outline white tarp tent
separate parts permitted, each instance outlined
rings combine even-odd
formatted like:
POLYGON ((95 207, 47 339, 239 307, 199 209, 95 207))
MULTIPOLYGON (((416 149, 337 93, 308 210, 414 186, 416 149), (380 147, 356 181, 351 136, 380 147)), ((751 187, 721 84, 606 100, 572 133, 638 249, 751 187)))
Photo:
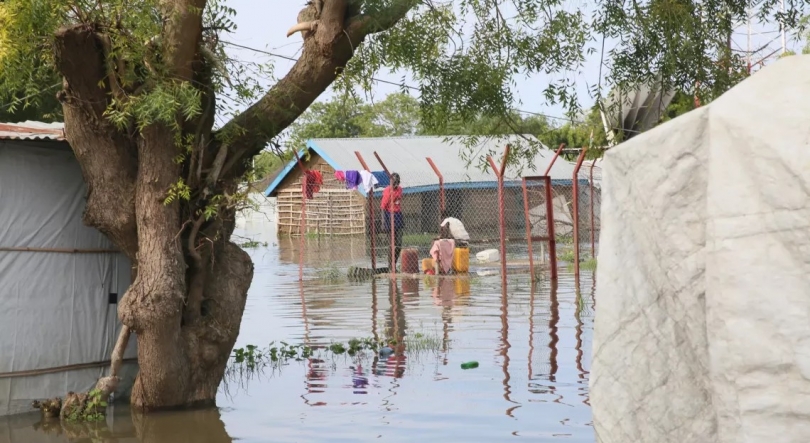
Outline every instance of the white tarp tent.
MULTIPOLYGON (((31 400, 63 396, 69 391, 84 391, 92 387, 97 379, 109 370, 108 361, 120 327, 112 294, 119 300, 130 283, 130 263, 121 253, 91 252, 86 250, 110 250, 114 247, 101 233, 82 224, 86 190, 78 163, 66 143, 60 141, 0 140, 0 416, 32 411, 31 400), (43 250, 63 250, 59 252, 47 252, 43 250)), ((132 383, 136 370, 133 364, 126 364, 122 370, 124 392, 132 383)), ((129 360, 136 356, 134 335, 124 357, 129 360)))
POLYGON ((604 164, 602 226, 596 297, 599 303, 595 324, 590 390, 594 425, 599 443, 747 443, 772 441, 802 443, 810 441, 810 56, 792 56, 763 69, 710 104, 642 134, 608 152, 604 164))

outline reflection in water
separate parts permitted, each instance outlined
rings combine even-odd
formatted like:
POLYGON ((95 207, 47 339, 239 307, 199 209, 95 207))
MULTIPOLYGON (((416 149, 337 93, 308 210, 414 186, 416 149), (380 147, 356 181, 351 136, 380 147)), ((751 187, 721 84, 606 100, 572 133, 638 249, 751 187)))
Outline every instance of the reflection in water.
POLYGON ((196 443, 229 443, 233 441, 226 431, 218 409, 211 408, 177 412, 167 412, 145 415, 135 412, 124 406, 116 406, 114 413, 107 417, 106 421, 94 423, 77 423, 61 422, 57 419, 44 420, 37 414, 0 418, 0 429, 7 428, 0 435, 0 442, 9 443, 83 442, 102 443, 196 443))
MULTIPOLYGON (((510 398, 511 390, 509 383, 510 378, 509 369, 509 363, 510 361, 508 351, 511 346, 508 337, 509 326, 508 311, 508 295, 506 285, 501 289, 501 312, 500 316, 501 322, 501 339, 500 354, 502 357, 503 384, 504 390, 503 398, 510 403, 517 403, 510 398)), ((506 415, 513 417, 512 412, 521 406, 518 404, 507 409, 506 415)))
MULTIPOLYGON (((392 354, 371 353, 364 357, 320 355, 251 377, 240 391, 218 397, 222 417, 216 410, 148 417, 152 424, 132 419, 128 410, 119 408, 108 419, 110 434, 96 441, 171 443, 176 441, 227 442, 262 442, 387 441, 499 442, 516 435, 531 441, 558 441, 564 435, 567 442, 594 443, 587 397, 593 317, 593 297, 586 292, 578 295, 573 275, 562 273, 559 286, 546 283, 531 285, 516 275, 507 295, 501 290, 500 277, 431 276, 419 278, 381 279, 363 283, 320 280, 315 268, 331 266, 344 270, 351 264, 368 262, 349 240, 311 242, 303 284, 298 283, 297 241, 280 240, 277 245, 250 250, 256 269, 236 347, 252 344, 265 346, 272 341, 323 347, 353 338, 398 339, 392 354), (414 339, 418 333, 430 338, 426 350, 403 349, 403 338, 414 339), (459 364, 473 360, 481 363, 477 369, 462 370, 459 364), (528 330, 529 341, 515 338, 528 330)), ((66 431, 60 436, 33 429, 38 415, 23 425, 0 418, 0 443, 68 443, 66 431)), ((592 278, 583 272, 582 285, 592 291, 592 278)))

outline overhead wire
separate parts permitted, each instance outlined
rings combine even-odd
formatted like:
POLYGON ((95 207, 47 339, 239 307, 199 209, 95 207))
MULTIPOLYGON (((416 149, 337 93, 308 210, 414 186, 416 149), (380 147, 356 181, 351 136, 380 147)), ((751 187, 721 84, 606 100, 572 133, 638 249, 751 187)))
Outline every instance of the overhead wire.
MULTIPOLYGON (((247 50, 266 55, 290 61, 297 62, 297 58, 247 46, 223 40, 222 43, 230 46, 247 50)), ((556 116, 538 112, 516 109, 515 111, 524 114, 537 116, 569 122, 573 119, 566 117, 556 116)), ((412 90, 419 91, 419 88, 408 84, 394 82, 389 80, 381 79, 376 77, 372 77, 371 80, 378 83, 386 84, 412 90)), ((582 120, 573 120, 575 123, 582 123, 582 120)))

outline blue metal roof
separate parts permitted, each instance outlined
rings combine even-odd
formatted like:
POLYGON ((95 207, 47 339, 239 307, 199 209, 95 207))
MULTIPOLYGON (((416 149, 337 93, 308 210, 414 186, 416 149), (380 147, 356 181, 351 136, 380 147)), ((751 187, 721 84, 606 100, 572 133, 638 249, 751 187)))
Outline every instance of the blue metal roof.
MULTIPOLYGON (((362 167, 354 152, 360 152, 367 163, 376 162, 373 153, 377 151, 393 172, 398 172, 402 178, 404 194, 409 194, 438 190, 438 180, 426 160, 427 155, 432 158, 444 176, 445 189, 476 189, 495 188, 497 183, 491 171, 486 172, 468 168, 466 163, 461 157, 461 145, 446 141, 444 137, 397 137, 389 138, 317 139, 308 140, 305 148, 298 153, 301 157, 308 151, 316 153, 336 171, 360 170, 362 167)), ((560 157, 555 163, 551 173, 553 182, 558 185, 571 184, 574 165, 560 157)), ((268 196, 274 193, 287 175, 298 165, 293 158, 277 176, 264 192, 268 196)), ((541 148, 534 161, 536 171, 525 175, 540 175, 552 158, 553 152, 541 148)), ((484 141, 478 149, 482 152, 499 148, 499 141, 484 141)), ((507 176, 507 187, 520 186, 521 182, 517 176, 507 176)), ((380 171, 372 171, 383 186, 387 185, 387 176, 380 180, 384 173, 380 171)))

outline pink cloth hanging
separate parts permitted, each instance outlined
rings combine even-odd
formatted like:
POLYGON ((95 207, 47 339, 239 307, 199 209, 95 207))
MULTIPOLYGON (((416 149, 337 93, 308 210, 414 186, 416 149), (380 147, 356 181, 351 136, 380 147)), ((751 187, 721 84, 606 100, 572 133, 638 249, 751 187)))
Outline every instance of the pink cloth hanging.
POLYGON ((340 182, 344 182, 345 180, 345 175, 343 171, 335 171, 335 173, 334 175, 337 181, 338 180, 340 182))

